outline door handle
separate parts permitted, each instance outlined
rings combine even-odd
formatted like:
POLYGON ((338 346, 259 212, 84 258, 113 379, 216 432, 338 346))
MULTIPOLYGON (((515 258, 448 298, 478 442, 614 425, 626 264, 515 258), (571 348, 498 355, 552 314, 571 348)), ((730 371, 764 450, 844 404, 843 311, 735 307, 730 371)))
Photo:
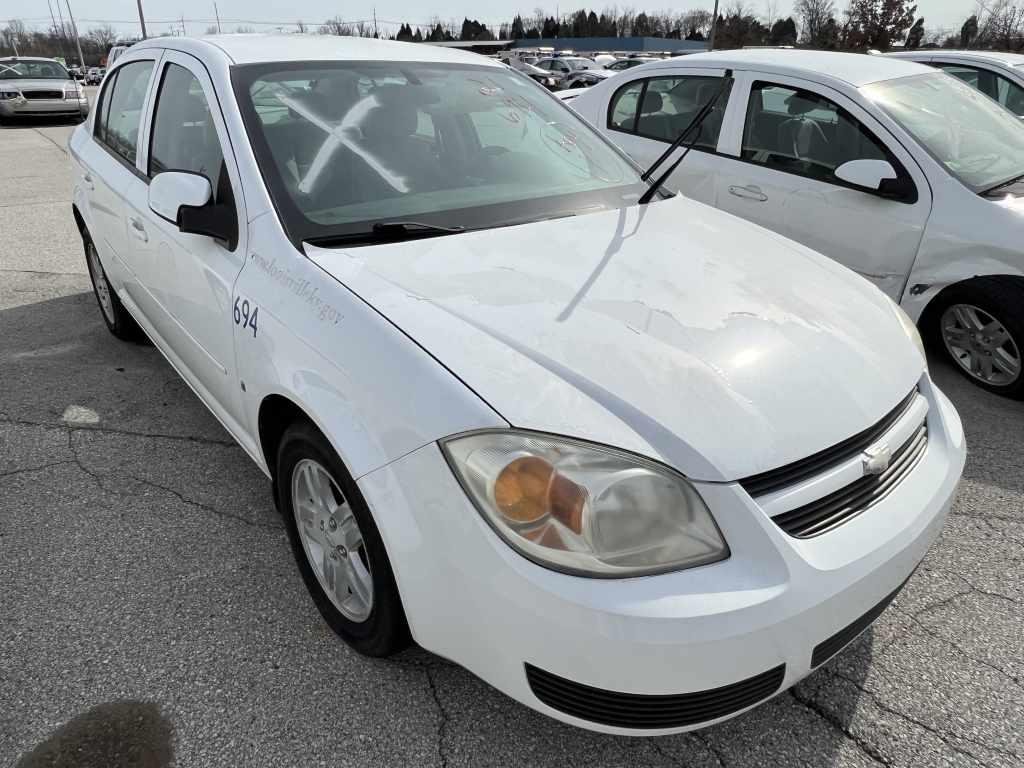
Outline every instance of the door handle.
POLYGON ((88 172, 84 172, 82 176, 83 183, 87 190, 92 191, 94 190, 94 185, 93 180, 91 176, 88 172))
POLYGON ((761 190, 758 186, 754 185, 743 186, 731 185, 728 189, 729 193, 740 198, 762 202, 767 201, 768 197, 761 190))
POLYGON ((148 235, 141 220, 135 217, 130 217, 129 221, 133 235, 143 242, 148 242, 148 235))

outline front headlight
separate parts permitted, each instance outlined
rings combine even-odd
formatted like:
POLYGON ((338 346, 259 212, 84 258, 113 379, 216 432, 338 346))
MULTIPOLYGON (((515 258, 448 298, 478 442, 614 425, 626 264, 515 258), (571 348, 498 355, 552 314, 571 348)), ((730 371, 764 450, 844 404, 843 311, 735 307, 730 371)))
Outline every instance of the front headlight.
POLYGON ((14 100, 20 98, 20 92, 12 90, 10 91, 0 91, 0 100, 14 100))
POLYGON ((895 313, 902 326, 904 331, 918 349, 927 369, 927 356, 923 341, 918 328, 903 309, 894 301, 890 299, 895 313))
POLYGON ((442 442, 443 451, 464 489, 491 526, 510 546, 537 563, 564 572, 596 577, 629 577, 689 568, 728 558, 730 552, 711 514, 693 487, 680 475, 666 467, 631 454, 570 439, 509 431, 492 431, 456 437, 442 442))

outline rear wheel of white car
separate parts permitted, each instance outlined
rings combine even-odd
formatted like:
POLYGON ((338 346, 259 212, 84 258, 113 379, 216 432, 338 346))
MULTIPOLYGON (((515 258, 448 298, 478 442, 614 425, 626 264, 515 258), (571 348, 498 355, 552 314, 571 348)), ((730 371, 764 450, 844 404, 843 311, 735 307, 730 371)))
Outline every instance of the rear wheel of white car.
POLYGON ((1024 280, 1013 278, 979 277, 951 287, 941 294, 941 304, 930 312, 933 324, 932 335, 960 372, 985 389, 1014 399, 1024 399, 1024 371, 1022 357, 1024 350, 1024 280))
POLYGON ((307 588, 321 614, 334 631, 357 651, 370 656, 386 656, 406 648, 411 641, 397 586, 383 542, 368 507, 348 473, 324 436, 311 423, 300 421, 287 428, 280 442, 277 461, 276 486, 278 507, 284 518, 294 556, 307 588))
POLYGON ((87 265, 94 292, 105 324, 110 332, 119 339, 127 341, 142 341, 146 339, 145 335, 120 301, 108 280, 94 244, 87 235, 84 239, 84 245, 87 265))

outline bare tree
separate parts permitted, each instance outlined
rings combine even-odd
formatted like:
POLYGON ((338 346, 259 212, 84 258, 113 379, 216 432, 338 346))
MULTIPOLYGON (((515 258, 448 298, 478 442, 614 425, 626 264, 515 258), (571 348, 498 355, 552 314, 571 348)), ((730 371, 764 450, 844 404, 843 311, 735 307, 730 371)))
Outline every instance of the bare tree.
POLYGON ((834 19, 835 9, 833 0, 794 0, 794 13, 800 22, 801 30, 801 41, 814 46, 821 45, 823 34, 829 21, 834 19))

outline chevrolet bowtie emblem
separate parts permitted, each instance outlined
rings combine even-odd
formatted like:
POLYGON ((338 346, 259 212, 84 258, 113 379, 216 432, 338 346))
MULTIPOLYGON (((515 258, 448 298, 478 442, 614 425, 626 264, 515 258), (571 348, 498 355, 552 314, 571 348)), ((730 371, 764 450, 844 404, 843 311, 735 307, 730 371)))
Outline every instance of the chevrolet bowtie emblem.
POLYGON ((864 473, 868 475, 877 475, 882 473, 889 468, 892 457, 892 453, 888 444, 884 443, 880 443, 868 448, 861 456, 864 473))

